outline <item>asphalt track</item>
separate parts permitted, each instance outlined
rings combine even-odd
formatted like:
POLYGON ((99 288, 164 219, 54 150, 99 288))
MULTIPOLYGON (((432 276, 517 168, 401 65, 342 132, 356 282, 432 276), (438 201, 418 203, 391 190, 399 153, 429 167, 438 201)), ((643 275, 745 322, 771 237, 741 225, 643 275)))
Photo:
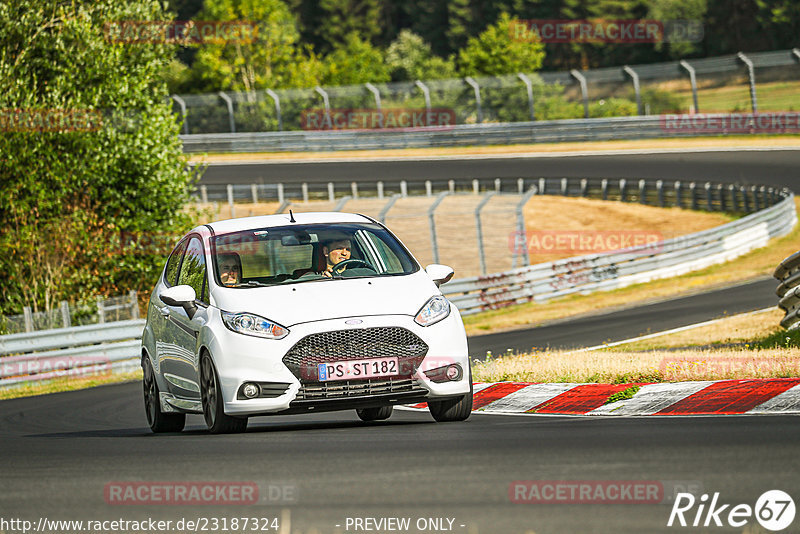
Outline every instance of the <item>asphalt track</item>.
MULTIPOLYGON (((800 428, 795 417, 608 418, 474 415, 465 423, 436 424, 428 414, 397 411, 387 423, 369 424, 358 422, 353 412, 253 419, 245 435, 207 435, 200 416, 190 416, 188 429, 181 434, 152 436, 146 428, 139 384, 131 383, 33 398, 0 402, 0 429, 3 461, 0 517, 31 519, 145 519, 283 517, 294 533, 330 534, 357 531, 344 528, 348 517, 454 518, 453 532, 471 534, 621 532, 668 532, 667 522, 675 489, 691 487, 710 494, 719 491, 721 503, 754 505, 759 494, 776 487, 800 498, 797 449, 800 428), (103 492, 108 483, 222 481, 257 483, 263 502, 241 506, 109 505, 103 492), (666 489, 657 495, 662 504, 511 503, 509 489, 514 481, 653 481, 666 489)), ((404 532, 424 532, 414 527, 404 532)), ((692 521, 696 508, 686 517, 692 521)))
POLYGON ((696 181, 708 180, 744 184, 755 184, 787 187, 795 191, 800 183, 800 150, 776 150, 693 151, 646 154, 598 154, 554 157, 550 155, 529 157, 489 158, 466 157, 443 160, 336 161, 321 163, 250 162, 245 164, 211 164, 200 179, 203 184, 225 184, 325 182, 424 180, 443 181, 454 179, 562 177, 591 178, 645 178, 696 181))
MULTIPOLYGON (((753 505, 764 490, 781 489, 800 500, 797 418, 788 416, 615 418, 474 415, 465 423, 435 424, 428 414, 397 411, 386 423, 364 424, 351 412, 253 419, 245 435, 209 436, 199 416, 191 416, 183 434, 154 436, 146 428, 140 384, 123 384, 61 394, 0 402, 0 531, 22 532, 1 522, 10 519, 112 519, 281 518, 281 529, 259 531, 304 533, 393 532, 347 528, 347 518, 409 517, 412 527, 400 532, 439 532, 488 533, 667 532, 685 529, 667 526, 674 490, 688 487, 719 496, 720 503, 753 505), (222 481, 257 483, 262 493, 258 504, 239 506, 111 505, 105 499, 106 484, 130 481, 149 482, 222 481), (508 492, 513 482, 522 480, 631 482, 654 481, 664 488, 663 504, 512 503, 508 492), (418 518, 453 518, 452 530, 417 529, 418 518)), ((416 176, 526 176, 650 176, 668 179, 724 179, 792 186, 800 166, 799 152, 734 152, 625 157, 553 158, 546 161, 486 160, 441 164, 351 164, 320 167, 283 165, 267 167, 282 179, 355 179, 356 175, 389 178, 416 176)), ((552 325, 523 334, 522 342, 506 333, 500 346, 521 342, 535 346, 585 344, 661 329, 776 303, 773 280, 552 325)), ((259 167, 242 166, 224 182, 251 182, 259 167)), ((500 338, 471 338, 471 350, 500 338)), ((747 531, 761 531, 751 517, 747 531)), ((693 521, 697 506, 686 517, 693 521)))
POLYGON ((592 346, 702 322, 725 315, 740 313, 776 306, 778 301, 775 292, 777 282, 770 277, 744 284, 614 311, 562 320, 534 328, 527 328, 506 332, 469 337, 470 356, 484 360, 487 350, 496 355, 509 350, 527 352, 534 348, 568 349, 592 346))

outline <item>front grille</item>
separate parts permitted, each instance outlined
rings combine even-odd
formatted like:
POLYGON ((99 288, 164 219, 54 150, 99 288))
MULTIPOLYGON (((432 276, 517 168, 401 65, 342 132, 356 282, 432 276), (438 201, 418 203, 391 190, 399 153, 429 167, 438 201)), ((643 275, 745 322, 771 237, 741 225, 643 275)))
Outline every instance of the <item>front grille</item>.
POLYGON ((428 345, 408 329, 397 327, 375 327, 371 328, 341 330, 308 335, 296 343, 283 358, 283 362, 292 373, 302 381, 314 381, 318 380, 317 369, 318 364, 347 360, 359 360, 375 358, 397 357, 401 376, 411 376, 427 353, 428 345))
POLYGON ((390 378, 388 379, 371 379, 351 381, 340 381, 322 382, 301 385, 295 400, 331 399, 383 394, 405 392, 414 390, 416 383, 412 378, 390 378))

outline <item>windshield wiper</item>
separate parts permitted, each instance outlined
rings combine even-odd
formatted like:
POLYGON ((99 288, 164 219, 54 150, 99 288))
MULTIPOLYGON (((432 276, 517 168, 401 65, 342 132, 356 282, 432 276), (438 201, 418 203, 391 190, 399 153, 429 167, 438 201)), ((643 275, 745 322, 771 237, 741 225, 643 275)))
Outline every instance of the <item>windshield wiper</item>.
POLYGON ((271 285, 269 284, 265 284, 261 282, 257 281, 250 281, 246 282, 237 284, 232 287, 271 287, 271 285))

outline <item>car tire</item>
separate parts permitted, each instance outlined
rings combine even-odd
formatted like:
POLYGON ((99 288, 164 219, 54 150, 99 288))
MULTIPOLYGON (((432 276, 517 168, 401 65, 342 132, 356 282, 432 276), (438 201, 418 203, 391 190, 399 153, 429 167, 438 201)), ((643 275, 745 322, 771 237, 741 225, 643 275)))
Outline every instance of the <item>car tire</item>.
POLYGON ((160 396, 154 371, 148 357, 144 357, 142 365, 143 367, 143 388, 145 412, 150 430, 155 433, 176 432, 182 431, 185 425, 185 414, 181 413, 165 413, 161 411, 160 404, 160 396))
POLYGON ((201 383, 201 398, 203 413, 209 432, 216 434, 229 433, 240 433, 245 431, 249 420, 245 417, 233 417, 224 413, 224 405, 221 393, 219 378, 210 356, 206 352, 201 359, 200 379, 201 383))
POLYGON ((393 410, 393 406, 384 406, 384 407, 356 409, 356 413, 361 420, 366 422, 384 420, 388 419, 392 414, 393 410))
POLYGON ((469 394, 459 398, 455 398, 438 401, 428 401, 429 410, 434 419, 438 422, 445 422, 464 421, 470 416, 473 405, 473 396, 472 373, 470 368, 469 379, 470 385, 469 394))

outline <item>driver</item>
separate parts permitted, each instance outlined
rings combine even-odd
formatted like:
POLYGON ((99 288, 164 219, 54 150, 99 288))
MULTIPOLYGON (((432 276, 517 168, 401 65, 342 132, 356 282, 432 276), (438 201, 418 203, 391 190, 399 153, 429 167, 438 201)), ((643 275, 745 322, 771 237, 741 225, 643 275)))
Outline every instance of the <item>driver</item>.
POLYGON ((343 261, 350 259, 351 255, 351 243, 349 239, 337 239, 325 243, 322 248, 326 261, 326 269, 321 273, 328 278, 332 277, 332 270, 334 266, 343 261))

